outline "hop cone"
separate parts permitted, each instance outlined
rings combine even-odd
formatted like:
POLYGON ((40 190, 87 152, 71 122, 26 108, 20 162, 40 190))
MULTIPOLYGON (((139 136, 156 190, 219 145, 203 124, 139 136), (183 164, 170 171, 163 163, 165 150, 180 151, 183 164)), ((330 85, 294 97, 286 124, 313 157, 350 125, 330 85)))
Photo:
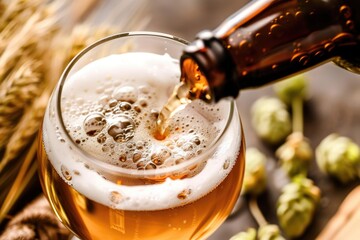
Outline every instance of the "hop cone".
POLYGON ((250 228, 246 231, 245 232, 241 232, 237 234, 230 238, 230 240, 256 240, 256 230, 254 228, 250 228))
POLYGON ((246 160, 244 177, 242 194, 246 194, 257 195, 261 193, 264 189, 266 184, 266 171, 265 167, 266 161, 266 156, 259 151, 255 148, 248 148, 246 151, 246 160))
POLYGON ((312 181, 304 177, 298 177, 293 179, 291 183, 290 183, 284 187, 281 195, 278 200, 277 209, 277 214, 280 225, 284 231, 287 236, 291 238, 301 236, 311 221, 315 212, 316 206, 320 199, 320 189, 314 185, 312 181))
POLYGON ((277 225, 269 224, 271 225, 266 225, 259 228, 258 233, 258 240, 285 240, 285 238, 281 236, 281 234, 278 226, 277 225))
POLYGON ((349 138, 340 136, 336 134, 330 134, 320 143, 316 150, 316 158, 319 168, 324 172, 335 177, 344 183, 348 182, 357 178, 360 176, 360 151, 359 146, 350 139, 349 138))
POLYGON ((277 157, 280 161, 281 166, 290 177, 293 177, 299 174, 306 175, 308 167, 313 156, 313 152, 311 147, 307 139, 301 133, 297 132, 291 134, 287 139, 285 143, 277 149, 276 154, 277 157))
POLYGON ((252 123, 255 130, 259 137, 271 144, 277 144, 289 135, 291 131, 291 124, 290 117, 285 105, 279 100, 275 98, 265 98, 265 97, 257 100, 252 107, 252 123))
POLYGON ((274 85, 274 89, 279 98, 285 103, 290 105, 293 99, 299 97, 303 100, 307 95, 308 89, 307 82, 304 76, 302 75, 299 75, 295 76, 280 82, 274 85))

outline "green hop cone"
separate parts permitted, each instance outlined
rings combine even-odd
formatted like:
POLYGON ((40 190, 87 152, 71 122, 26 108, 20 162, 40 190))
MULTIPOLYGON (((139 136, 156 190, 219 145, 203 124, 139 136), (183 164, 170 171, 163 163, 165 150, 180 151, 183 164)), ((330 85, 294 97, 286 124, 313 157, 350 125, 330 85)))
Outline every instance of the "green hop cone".
POLYGON ((309 165, 313 156, 313 152, 308 140, 304 138, 303 134, 299 132, 295 132, 290 135, 285 143, 277 149, 276 153, 275 153, 280 162, 281 167, 287 173, 289 177, 293 177, 299 174, 306 175, 309 165))
POLYGON ((323 139, 319 145, 316 149, 316 160, 319 167, 322 171, 330 175, 335 177, 341 181, 341 182, 346 183, 359 177, 360 177, 360 151, 359 146, 350 139, 346 137, 340 136, 337 134, 331 134, 324 139, 323 139))
POLYGON ((283 188, 282 193, 278 199, 277 208, 277 215, 280 225, 284 231, 287 236, 291 238, 301 236, 312 220, 317 204, 320 200, 320 189, 316 186, 315 186, 311 180, 301 176, 298 176, 283 188))
POLYGON ((279 228, 277 225, 269 224, 270 225, 265 225, 260 227, 258 231, 258 240, 285 240, 285 238, 281 236, 281 233, 279 228))
POLYGON ((266 183, 266 156, 255 148, 248 148, 246 151, 246 156, 245 158, 246 160, 244 178, 242 192, 242 194, 246 194, 257 195, 261 193, 265 189, 266 183))
POLYGON ((241 232, 237 234, 230 238, 230 240, 256 240, 256 230, 254 228, 250 228, 246 231, 245 232, 241 232))
POLYGON ((295 76, 279 82, 274 85, 274 89, 278 97, 285 103, 289 105, 292 103, 293 99, 298 98, 305 99, 307 95, 308 90, 308 86, 307 81, 303 75, 298 75, 296 76, 295 76))
POLYGON ((253 105, 251 110, 252 116, 252 123, 255 130, 259 137, 265 141, 271 144, 277 144, 286 138, 290 134, 291 130, 291 125, 290 116, 286 108, 286 105, 276 98, 263 97, 257 100, 253 105))

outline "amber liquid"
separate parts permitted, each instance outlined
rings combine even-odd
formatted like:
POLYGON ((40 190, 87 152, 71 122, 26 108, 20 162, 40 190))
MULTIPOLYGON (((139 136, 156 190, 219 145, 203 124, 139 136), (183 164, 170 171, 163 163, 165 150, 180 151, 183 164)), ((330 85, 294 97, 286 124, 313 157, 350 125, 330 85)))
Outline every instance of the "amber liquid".
POLYGON ((200 99, 206 102, 212 102, 212 97, 207 80, 205 76, 200 70, 196 63, 190 60, 183 63, 181 67, 182 68, 181 73, 180 81, 175 87, 166 104, 162 108, 157 119, 154 137, 159 140, 165 139, 167 135, 168 120, 177 112, 182 109, 188 104, 194 100, 200 99))
POLYGON ((238 154, 238 158, 236 163, 226 178, 214 189, 203 197, 188 204, 169 209, 150 211, 131 211, 116 209, 103 205, 91 200, 74 189, 62 179, 51 164, 47 156, 41 137, 42 133, 39 133, 40 139, 38 153, 40 178, 44 192, 52 206, 56 214, 63 224, 76 234, 80 238, 84 240, 91 239, 104 239, 108 240, 115 239, 128 239, 137 240, 152 239, 156 240, 165 239, 204 239, 208 236, 224 221, 231 211, 237 199, 241 187, 244 165, 244 147, 243 138, 238 154))

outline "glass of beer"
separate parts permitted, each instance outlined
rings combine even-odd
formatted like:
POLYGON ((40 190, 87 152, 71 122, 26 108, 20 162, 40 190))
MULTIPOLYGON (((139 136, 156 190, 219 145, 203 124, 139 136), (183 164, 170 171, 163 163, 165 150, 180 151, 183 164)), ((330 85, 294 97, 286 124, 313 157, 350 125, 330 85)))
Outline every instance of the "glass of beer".
POLYGON ((166 103, 180 77, 180 72, 178 60, 187 41, 165 34, 149 32, 134 32, 114 35, 98 41, 81 52, 72 60, 65 70, 49 102, 39 137, 39 171, 43 190, 57 216, 74 235, 74 239, 164 239, 205 239, 221 225, 230 213, 238 197, 242 184, 244 165, 244 141, 240 119, 233 100, 224 100, 212 105, 196 100, 186 105, 172 116, 167 124, 166 137, 160 140, 154 136, 155 123, 162 106, 166 103))

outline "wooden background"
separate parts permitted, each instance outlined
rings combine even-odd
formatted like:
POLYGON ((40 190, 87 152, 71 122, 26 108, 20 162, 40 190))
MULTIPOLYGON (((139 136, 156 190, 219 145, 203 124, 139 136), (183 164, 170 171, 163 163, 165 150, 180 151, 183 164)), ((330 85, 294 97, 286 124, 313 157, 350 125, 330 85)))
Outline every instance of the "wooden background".
MULTIPOLYGON (((324 137, 334 132, 351 138, 360 145, 360 75, 350 73, 330 63, 329 63, 306 73, 310 83, 310 97, 305 106, 305 134, 311 142, 314 149, 324 137)), ((226 18, 243 6, 248 1, 240 0, 194 0, 171 1, 152 0, 148 7, 148 15, 152 17, 150 23, 144 30, 159 31, 175 35, 191 41, 199 31, 206 29, 214 29, 226 18)), ((254 133, 251 125, 250 108, 253 102, 258 98, 265 95, 270 96, 274 95, 271 85, 260 89, 243 91, 237 99, 237 103, 244 127, 247 147, 257 147, 269 156, 269 160, 267 164, 269 178, 266 192, 260 196, 260 206, 269 222, 276 223, 275 206, 282 187, 288 180, 278 168, 277 162, 273 155, 273 150, 261 142, 254 133)), ((359 182, 344 186, 325 176, 318 169, 314 160, 309 175, 322 190, 322 199, 314 220, 309 228, 301 239, 315 239, 336 210, 345 197, 359 182)), ((246 202, 242 200, 242 206, 237 214, 226 221, 209 240, 221 240, 228 239, 237 232, 245 230, 250 226, 257 227, 248 210, 246 202)))

